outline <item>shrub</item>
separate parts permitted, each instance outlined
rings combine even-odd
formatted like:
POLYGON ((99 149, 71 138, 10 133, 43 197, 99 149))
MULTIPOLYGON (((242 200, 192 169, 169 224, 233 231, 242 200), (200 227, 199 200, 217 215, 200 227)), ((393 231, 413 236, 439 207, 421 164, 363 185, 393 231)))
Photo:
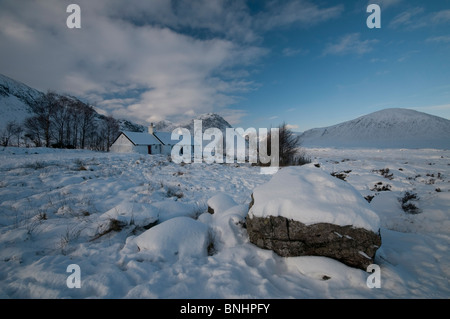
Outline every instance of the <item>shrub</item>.
POLYGON ((174 187, 170 186, 167 189, 167 194, 166 192, 167 197, 177 197, 179 199, 184 197, 184 193, 182 192, 178 189, 174 187))
MULTIPOLYGON (((279 166, 298 166, 307 164, 311 163, 311 159, 305 155, 301 148, 301 143, 300 136, 295 133, 290 129, 289 129, 287 123, 283 123, 278 126, 279 132, 279 166)), ((271 134, 269 129, 269 133, 267 137, 267 149, 270 150, 271 148, 271 134)), ((271 164, 263 164, 259 162, 255 165, 262 166, 268 166, 271 164)))
POLYGON ((25 168, 30 168, 36 170, 45 168, 47 166, 45 162, 39 161, 35 161, 37 162, 27 164, 26 163, 25 168))
POLYGON ((384 177, 390 180, 394 179, 393 178, 393 173, 390 173, 389 175, 390 169, 388 168, 382 168, 384 169, 377 170, 373 170, 373 172, 377 172, 379 173, 384 177))
POLYGON ((373 186, 375 187, 370 190, 373 191, 391 191, 391 185, 388 184, 384 185, 383 186, 382 182, 379 182, 373 186))
POLYGON ((346 170, 348 171, 338 172, 332 172, 331 175, 335 177, 345 181, 346 178, 351 171, 352 170, 346 170))
POLYGON ((410 192, 407 191, 401 199, 401 206, 404 212, 410 214, 417 214, 421 212, 419 208, 413 203, 410 201, 415 201, 419 200, 417 194, 410 192))

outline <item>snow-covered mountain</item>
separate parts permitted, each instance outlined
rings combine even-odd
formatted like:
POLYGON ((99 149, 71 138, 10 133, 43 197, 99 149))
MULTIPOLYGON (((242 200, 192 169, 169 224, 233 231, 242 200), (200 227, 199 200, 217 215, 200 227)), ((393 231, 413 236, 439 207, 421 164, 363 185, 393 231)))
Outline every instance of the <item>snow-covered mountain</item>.
POLYGON ((6 126, 8 122, 14 121, 19 124, 23 122, 26 118, 31 116, 33 112, 31 106, 35 100, 42 96, 43 93, 22 83, 0 74, 0 131, 6 126))
POLYGON ((220 115, 213 113, 207 113, 201 115, 196 118, 191 120, 186 123, 182 124, 182 126, 188 129, 192 132, 193 132, 194 128, 194 120, 201 120, 202 122, 202 129, 204 130, 208 128, 217 128, 221 130, 221 131, 225 131, 227 127, 228 128, 229 128, 233 127, 224 119, 220 115))
POLYGON ((215 113, 206 113, 198 116, 192 119, 187 120, 180 123, 173 123, 167 120, 154 123, 155 130, 170 132, 177 128, 187 128, 193 135, 194 129, 194 120, 202 120, 202 129, 203 131, 209 128, 217 128, 224 132, 225 132, 226 128, 231 128, 232 126, 221 116, 215 113))
MULTIPOLYGON (((308 147, 365 147, 388 148, 429 148, 450 149, 450 120, 420 112, 408 109, 393 108, 372 113, 352 120, 328 127, 312 129, 301 133, 302 145, 308 147)), ((32 106, 35 100, 41 97, 43 93, 22 83, 0 74, 0 132, 4 129, 10 121, 14 121, 20 125, 27 118, 33 115, 32 106)), ((202 127, 203 131, 209 128, 218 128, 222 131, 232 127, 223 117, 214 113, 205 113, 193 119, 188 119, 180 123, 174 123, 166 120, 154 123, 155 131, 171 132, 175 129, 181 127, 189 129, 192 135, 194 130, 194 120, 202 120, 202 127)), ((149 128, 124 119, 119 119, 120 130, 127 131, 144 132, 149 128)), ((100 118, 100 114, 96 114, 95 118, 100 118)))
POLYGON ((450 149, 450 120, 409 109, 392 108, 379 111, 348 121, 328 127, 312 129, 304 132, 301 136, 303 146, 312 147, 364 147, 387 148, 427 148, 450 149))
MULTIPOLYGON (((194 135, 194 120, 202 120, 202 129, 203 131, 209 128, 217 128, 224 132, 225 132, 226 128, 231 128, 232 126, 221 116, 215 113, 206 113, 198 116, 192 119, 187 120, 179 123, 174 123, 170 121, 166 120, 160 121, 153 123, 155 131, 167 132, 171 132, 178 128, 187 128, 194 135)), ((132 122, 125 120, 119 120, 120 128, 125 131, 140 132, 144 132, 148 130, 148 128, 142 125, 136 124, 132 122)))
MULTIPOLYGON (((44 93, 30 87, 25 84, 0 74, 0 131, 4 129, 8 122, 14 121, 20 125, 27 118, 33 115, 32 105, 37 99, 41 97, 44 93)), ((214 127, 223 131, 232 126, 219 115, 214 113, 205 113, 193 119, 189 119, 181 123, 174 123, 167 120, 161 121, 154 123, 155 129, 157 131, 171 132, 175 129, 180 127, 189 129, 193 135, 194 120, 202 120, 203 130, 214 127)), ((120 131, 144 132, 148 130, 148 127, 141 125, 125 119, 118 119, 120 131)), ((96 113, 95 118, 101 118, 103 117, 96 113)))

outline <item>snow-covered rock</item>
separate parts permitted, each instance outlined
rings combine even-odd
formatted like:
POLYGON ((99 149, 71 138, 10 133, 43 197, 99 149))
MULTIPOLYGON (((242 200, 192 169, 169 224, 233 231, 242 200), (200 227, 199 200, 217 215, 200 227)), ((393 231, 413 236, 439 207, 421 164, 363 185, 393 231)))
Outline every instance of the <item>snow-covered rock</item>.
POLYGON ((379 232, 380 224, 378 215, 369 208, 368 204, 358 192, 349 184, 326 173, 320 169, 310 165, 301 167, 291 167, 282 169, 267 183, 258 187, 254 190, 252 203, 247 218, 247 228, 250 241, 259 247, 273 250, 279 255, 284 257, 313 255, 334 258, 350 266, 365 269, 373 262, 376 251, 381 245, 381 237, 379 232))
POLYGON ((213 231, 214 235, 214 245, 215 249, 222 249, 225 247, 234 247, 248 241, 246 232, 243 226, 245 222, 245 217, 248 211, 248 206, 246 205, 238 204, 228 195, 224 193, 218 193, 212 197, 207 201, 208 207, 208 213, 205 213, 199 216, 198 220, 203 222, 209 225, 213 231))
POLYGON ((196 217, 196 209, 194 206, 178 201, 169 198, 164 200, 155 202, 151 204, 151 207, 158 212, 159 222, 163 222, 176 217, 188 217, 192 218, 196 217))
POLYGON ((291 167, 284 168, 274 175, 270 181, 256 188, 253 193, 254 202, 249 212, 249 217, 258 217, 279 216, 298 221, 306 225, 310 225, 318 223, 328 223, 343 226, 351 225, 355 227, 366 229, 373 232, 379 232, 379 216, 371 210, 366 200, 350 184, 332 176, 324 171, 311 165, 291 167))
POLYGON ((173 261, 179 258, 196 257, 202 257, 207 256, 208 246, 210 243, 209 226, 188 217, 176 217, 153 227, 142 234, 134 238, 135 244, 139 247, 140 251, 144 251, 151 256, 154 260, 173 261))
POLYGON ((232 207, 236 206, 238 204, 228 195, 223 193, 219 193, 211 198, 207 201, 208 207, 208 212, 212 214, 216 212, 220 213, 225 211, 232 207))
POLYGON ((152 207, 148 205, 137 203, 127 202, 123 202, 100 216, 100 220, 109 220, 113 219, 118 221, 126 225, 132 224, 137 226, 144 227, 148 227, 158 221, 158 214, 156 210, 152 209, 152 207))

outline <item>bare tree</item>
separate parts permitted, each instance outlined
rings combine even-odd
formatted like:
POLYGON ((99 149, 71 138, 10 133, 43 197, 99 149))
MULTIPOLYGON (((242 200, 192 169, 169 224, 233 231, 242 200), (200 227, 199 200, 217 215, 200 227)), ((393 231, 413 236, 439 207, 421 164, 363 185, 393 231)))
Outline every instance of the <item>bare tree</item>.
POLYGON ((17 147, 20 147, 20 141, 22 137, 24 130, 22 126, 18 125, 17 124, 16 130, 15 128, 14 134, 17 139, 17 147))
POLYGON ((105 132, 104 130, 105 137, 105 141, 106 145, 105 149, 109 152, 111 144, 117 136, 119 132, 119 125, 118 121, 113 118, 112 116, 108 116, 105 120, 105 132))
MULTIPOLYGON (((301 165, 311 162, 306 157, 304 153, 301 149, 301 141, 300 136, 296 134, 290 129, 289 129, 287 124, 284 122, 278 126, 279 132, 279 166, 301 165)), ((271 150, 271 134, 269 129, 269 133, 267 137, 267 149, 271 150)))
POLYGON ((119 130, 119 122, 112 117, 97 116, 94 107, 81 101, 74 97, 59 95, 53 92, 48 92, 35 102, 32 107, 35 114, 24 122, 26 130, 25 137, 33 142, 37 146, 68 148, 88 148, 101 151, 109 151, 111 144, 118 134, 119 130))
POLYGON ((34 143, 36 147, 40 147, 42 146, 43 136, 43 130, 40 124, 39 118, 35 116, 32 117, 28 118, 27 118, 24 123, 25 127, 25 137, 29 139, 34 143))
POLYGON ((280 151, 279 149, 280 159, 280 166, 294 165, 295 160, 297 155, 299 151, 300 143, 300 136, 295 134, 292 130, 288 128, 286 123, 284 121, 279 127, 279 143, 280 151))
POLYGON ((83 150, 85 148, 86 144, 87 137, 92 133, 95 126, 94 120, 95 114, 94 108, 91 106, 78 101, 76 108, 79 112, 79 116, 80 132, 80 146, 83 150))
POLYGON ((38 136, 33 136, 33 134, 37 134, 44 139, 45 146, 50 147, 51 143, 54 138, 55 133, 54 128, 53 118, 59 103, 59 97, 55 92, 49 91, 41 97, 36 100, 32 107, 35 114, 31 119, 27 119, 25 123, 27 134, 31 140, 36 141, 38 136))
MULTIPOLYGON (((15 122, 17 121, 9 121, 6 126, 2 131, 0 137, 0 144, 5 147, 10 146, 12 137, 20 135, 19 136, 18 141, 20 138, 21 129, 20 126, 15 122)), ((19 140, 18 143, 19 145, 19 140)))
POLYGON ((58 96, 55 105, 53 106, 53 110, 50 116, 52 125, 53 125, 56 142, 53 146, 60 148, 66 148, 66 140, 65 138, 69 120, 70 116, 69 108, 70 110, 70 101, 67 97, 63 96, 58 96))

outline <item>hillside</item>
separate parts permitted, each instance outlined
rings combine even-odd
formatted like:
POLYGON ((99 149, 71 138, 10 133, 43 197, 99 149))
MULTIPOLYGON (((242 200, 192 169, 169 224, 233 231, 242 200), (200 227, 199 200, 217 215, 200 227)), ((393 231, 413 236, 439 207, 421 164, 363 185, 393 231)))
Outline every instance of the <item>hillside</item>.
POLYGON ((8 122, 14 121, 17 123, 22 123, 26 118, 31 116, 33 113, 31 106, 36 99, 42 96, 42 92, 34 89, 22 83, 16 81, 0 74, 0 131, 4 129, 8 122))
MULTIPOLYGON (((209 128, 217 128, 224 132, 225 132, 226 128, 231 128, 232 126, 221 116, 215 113, 206 113, 198 116, 192 119, 189 119, 179 123, 175 123, 165 120, 154 123, 155 129, 157 131, 171 132, 177 128, 187 128, 193 135, 194 131, 194 120, 202 120, 202 127, 203 131, 209 128)), ((147 130, 143 126, 141 131, 147 130)))
POLYGON ((450 149, 450 120, 420 112, 408 109, 393 108, 379 111, 348 121, 328 127, 312 129, 304 132, 301 136, 303 142, 303 146, 310 147, 356 147, 391 148, 427 148, 450 149))
MULTIPOLYGON (((25 84, 0 74, 0 132, 2 132, 10 122, 14 121, 17 125, 22 126, 25 119, 35 115, 32 108, 35 101, 44 95, 44 93, 30 87, 25 84)), ((161 121, 154 123, 156 131, 161 131, 170 132, 179 127, 188 128, 193 135, 194 120, 202 120, 203 130, 214 127, 223 131, 232 126, 219 115, 214 113, 205 113, 193 119, 188 119, 180 123, 174 123, 167 120, 161 121)), ((125 119, 117 119, 120 131, 142 132, 147 131, 147 127, 125 119)), ((102 123, 106 117, 94 111, 94 117, 95 125, 101 131, 102 123)))

